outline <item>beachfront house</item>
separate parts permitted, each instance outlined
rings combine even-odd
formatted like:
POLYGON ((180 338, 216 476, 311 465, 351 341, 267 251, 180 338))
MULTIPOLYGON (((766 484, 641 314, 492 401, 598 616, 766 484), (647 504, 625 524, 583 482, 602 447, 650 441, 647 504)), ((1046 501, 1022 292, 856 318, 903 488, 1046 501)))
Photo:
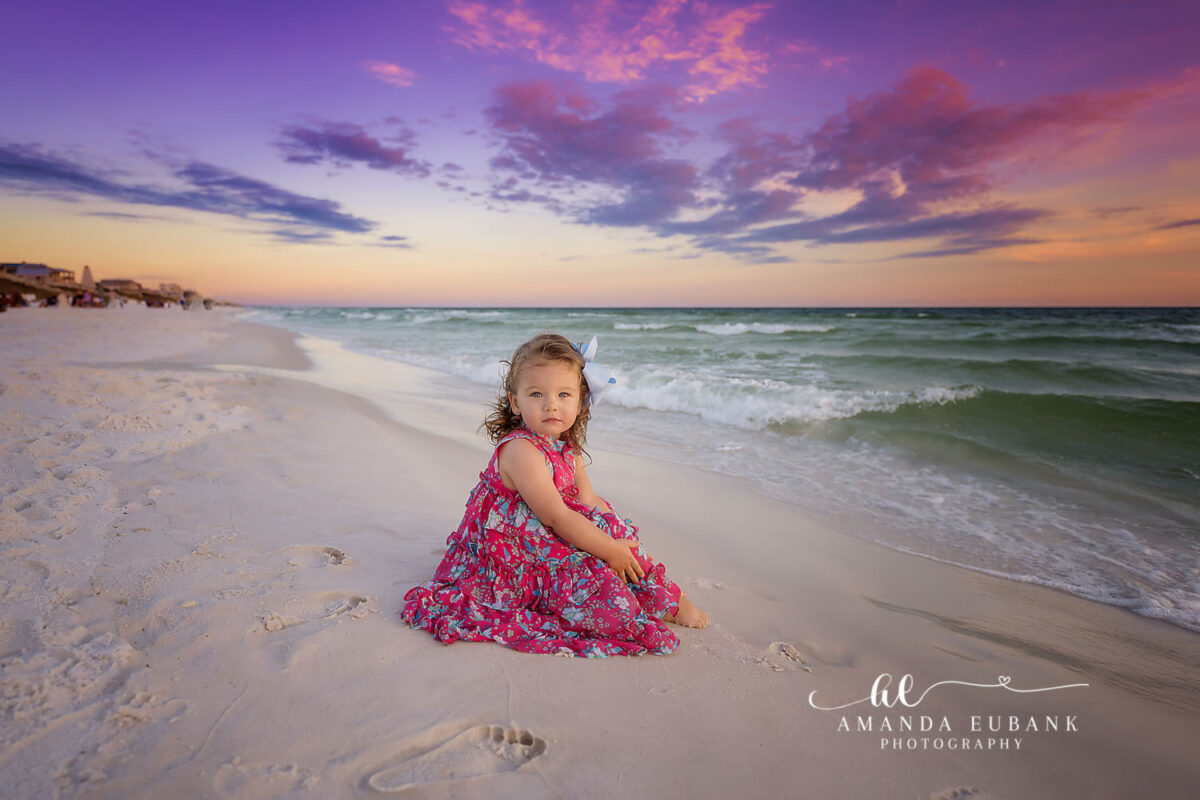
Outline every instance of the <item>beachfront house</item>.
POLYGON ((66 283, 74 283, 75 278, 73 270, 55 268, 39 263, 18 262, 20 263, 0 263, 0 273, 11 275, 43 285, 58 285, 66 283))
POLYGON ((135 281, 127 279, 104 279, 97 282, 97 285, 101 288, 120 293, 131 293, 136 294, 143 291, 141 284, 135 281))
POLYGON ((49 275, 50 267, 44 264, 39 264, 24 262, 17 263, 0 263, 0 273, 12 275, 23 278, 36 280, 49 275))

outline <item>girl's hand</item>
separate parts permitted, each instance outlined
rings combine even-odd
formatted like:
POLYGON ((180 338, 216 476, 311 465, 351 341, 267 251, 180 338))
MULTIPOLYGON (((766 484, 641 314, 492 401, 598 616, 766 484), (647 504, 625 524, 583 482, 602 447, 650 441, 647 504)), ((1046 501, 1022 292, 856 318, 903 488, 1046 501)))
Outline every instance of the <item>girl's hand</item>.
POLYGON ((638 583, 645 573, 634 554, 638 546, 636 542, 618 539, 612 541, 613 546, 611 555, 605 558, 606 563, 626 582, 638 583))

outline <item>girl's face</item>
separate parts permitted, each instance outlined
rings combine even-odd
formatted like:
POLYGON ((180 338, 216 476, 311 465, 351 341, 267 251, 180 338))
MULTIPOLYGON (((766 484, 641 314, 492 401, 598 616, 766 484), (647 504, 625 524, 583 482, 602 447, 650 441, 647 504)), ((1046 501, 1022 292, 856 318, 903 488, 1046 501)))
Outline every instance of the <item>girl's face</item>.
POLYGON ((509 401, 513 411, 521 416, 525 425, 537 434, 557 439, 573 426, 579 413, 582 401, 581 374, 579 368, 569 362, 557 361, 541 361, 524 365, 518 376, 516 394, 508 393, 509 401))

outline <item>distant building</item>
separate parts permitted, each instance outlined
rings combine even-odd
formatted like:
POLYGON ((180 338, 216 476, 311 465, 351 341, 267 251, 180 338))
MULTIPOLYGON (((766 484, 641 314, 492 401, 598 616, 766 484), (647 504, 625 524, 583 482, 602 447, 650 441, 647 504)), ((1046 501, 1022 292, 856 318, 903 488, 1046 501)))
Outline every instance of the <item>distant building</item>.
POLYGON ((43 264, 31 264, 26 262, 0 263, 0 273, 7 274, 18 274, 18 269, 37 267, 50 269, 43 264))
POLYGON ((74 283, 74 271, 50 267, 44 264, 21 262, 19 263, 0 263, 0 273, 9 274, 24 278, 42 284, 74 283))
POLYGON ((48 281, 52 273, 52 268, 44 264, 38 264, 23 262, 19 263, 10 263, 0 264, 0 271, 19 277, 33 280, 40 283, 48 281))
POLYGON ((141 292, 143 288, 140 283, 127 279, 105 279, 97 282, 97 285, 102 288, 119 292, 141 292))

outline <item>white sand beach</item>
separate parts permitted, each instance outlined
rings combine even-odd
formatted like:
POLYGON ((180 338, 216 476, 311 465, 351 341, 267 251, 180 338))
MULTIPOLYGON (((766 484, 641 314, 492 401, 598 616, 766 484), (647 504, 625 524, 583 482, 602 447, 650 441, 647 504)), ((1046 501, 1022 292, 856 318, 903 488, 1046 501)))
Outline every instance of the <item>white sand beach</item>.
POLYGON ((522 654, 494 644, 442 644, 402 623, 398 613, 407 590, 430 577, 492 447, 477 433, 487 388, 241 320, 235 312, 128 309, 15 309, 0 316, 0 796, 18 798, 368 798, 399 792, 413 798, 622 797, 1116 798, 1192 796, 1200 779, 1200 635, 1073 596, 889 551, 800 516, 795 508, 712 474, 591 447, 593 484, 618 510, 638 522, 648 549, 711 618, 707 630, 677 629, 683 644, 671 656, 590 660, 522 654), (906 705, 820 710, 865 699, 882 673, 913 678, 906 705))

